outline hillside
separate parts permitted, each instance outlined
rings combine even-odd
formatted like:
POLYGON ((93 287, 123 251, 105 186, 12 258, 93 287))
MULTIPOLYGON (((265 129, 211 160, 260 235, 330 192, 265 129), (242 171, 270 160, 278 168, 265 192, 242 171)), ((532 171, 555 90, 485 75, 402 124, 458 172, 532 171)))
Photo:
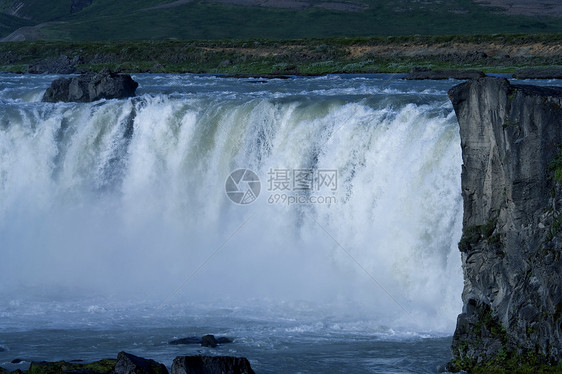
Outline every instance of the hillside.
POLYGON ((260 38, 278 39, 297 38, 317 38, 345 36, 398 35, 481 34, 512 33, 562 33, 562 10, 555 0, 541 0, 523 3, 516 0, 496 0, 492 1, 452 0, 448 1, 432 0, 256 0, 149 0, 124 1, 102 0, 0 0, 0 38, 6 41, 43 40, 82 41, 181 39, 185 40, 233 38, 237 39, 260 38))

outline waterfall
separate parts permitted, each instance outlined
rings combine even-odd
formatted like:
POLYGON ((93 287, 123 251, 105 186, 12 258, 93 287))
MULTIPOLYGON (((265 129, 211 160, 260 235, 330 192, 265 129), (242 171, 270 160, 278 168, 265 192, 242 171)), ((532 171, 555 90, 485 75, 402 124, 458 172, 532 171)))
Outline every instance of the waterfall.
POLYGON ((22 294, 39 298, 84 300, 90 297, 148 302, 159 306, 187 301, 215 305, 295 305, 315 311, 343 315, 361 314, 390 326, 409 326, 421 330, 451 331, 461 304, 462 277, 457 244, 461 234, 462 202, 460 191, 460 142, 454 112, 444 95, 396 92, 383 87, 374 94, 361 88, 325 90, 312 95, 304 80, 298 92, 282 93, 264 90, 248 96, 232 82, 229 92, 196 94, 144 90, 137 98, 82 104, 45 104, 30 96, 24 101, 1 98, 0 129, 0 279, 2 295, 22 294), (252 185, 260 188, 242 204, 233 202, 227 193, 229 175, 240 168, 250 171, 258 178, 251 183, 235 177, 229 188, 252 192, 252 185))

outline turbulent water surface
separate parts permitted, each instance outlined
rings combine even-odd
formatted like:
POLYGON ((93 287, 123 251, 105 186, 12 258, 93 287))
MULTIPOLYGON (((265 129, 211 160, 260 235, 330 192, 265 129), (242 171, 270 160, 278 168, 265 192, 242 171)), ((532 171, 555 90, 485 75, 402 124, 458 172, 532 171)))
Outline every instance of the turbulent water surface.
POLYGON ((40 98, 54 76, 0 75, 0 342, 0 366, 19 368, 33 360, 113 358, 121 349, 169 364, 176 355, 201 353, 247 356, 258 373, 324 373, 328 372, 433 373, 450 358, 449 343, 461 305, 462 275, 457 244, 461 234, 462 202, 460 191, 461 158, 458 126, 445 92, 456 82, 405 82, 391 75, 300 78, 285 80, 237 79, 187 75, 136 75, 140 85, 137 98, 81 104, 41 103, 40 98), (235 342, 216 349, 166 344, 170 339, 208 334, 233 337, 235 342), (238 169, 249 169, 252 173, 228 175, 238 169), (9 364, 15 357, 26 360, 22 365, 9 364))

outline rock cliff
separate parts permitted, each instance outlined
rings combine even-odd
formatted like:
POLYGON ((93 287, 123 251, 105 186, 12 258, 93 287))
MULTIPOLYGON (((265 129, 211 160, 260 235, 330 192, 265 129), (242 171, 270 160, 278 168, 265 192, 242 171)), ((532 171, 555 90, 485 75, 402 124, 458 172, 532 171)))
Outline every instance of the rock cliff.
POLYGON ((462 176, 462 192, 464 203, 463 236, 459 244, 465 281, 463 293, 463 312, 459 315, 452 345, 453 359, 447 366, 452 371, 486 372, 495 367, 507 372, 558 364, 562 356, 562 264, 561 260, 562 240, 562 89, 511 84, 505 79, 487 77, 466 82, 452 88, 449 92, 460 126, 461 143, 463 159, 462 176))

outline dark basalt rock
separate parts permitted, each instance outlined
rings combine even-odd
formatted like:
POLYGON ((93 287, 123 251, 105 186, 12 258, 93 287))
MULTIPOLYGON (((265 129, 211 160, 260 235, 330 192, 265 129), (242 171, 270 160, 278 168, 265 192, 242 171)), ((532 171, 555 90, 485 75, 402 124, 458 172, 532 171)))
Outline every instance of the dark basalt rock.
POLYGON ((202 339, 201 346, 206 347, 210 347, 214 348, 217 347, 218 343, 214 336, 212 335, 206 335, 202 337, 202 339))
POLYGON ((202 342, 202 338, 198 337, 188 337, 186 338, 182 338, 170 341, 168 344, 173 345, 180 345, 197 344, 201 344, 202 342))
POLYGON ((409 80, 443 80, 448 79, 467 80, 480 78, 485 76, 484 72, 473 70, 433 70, 428 68, 422 67, 414 67, 404 79, 409 80))
POLYGON ((251 367, 249 361, 245 358, 222 356, 204 356, 199 355, 195 356, 179 356, 174 359, 171 369, 171 374, 253 374, 254 372, 251 367))
POLYGON ((522 69, 518 70, 513 74, 513 78, 518 79, 562 79, 562 69, 535 69, 531 68, 529 69, 522 69))
POLYGON ((115 365, 114 374, 168 374, 167 368, 162 364, 150 359, 146 359, 124 352, 120 352, 117 357, 117 362, 115 365))
POLYGON ((220 344, 225 344, 234 342, 233 340, 227 337, 221 337, 215 338, 214 335, 206 335, 200 338, 198 337, 190 337, 173 340, 168 343, 171 345, 181 345, 196 344, 200 344, 205 347, 215 347, 220 344))
POLYGON ((452 343, 453 359, 448 366, 449 371, 465 370, 469 371, 492 372, 497 368, 506 371, 536 372, 544 365, 557 365, 562 357, 562 150, 562 88, 513 85, 504 79, 487 77, 463 83, 448 91, 459 122, 463 160, 462 175, 462 193, 464 202, 463 235, 459 244, 465 281, 462 298, 464 305, 458 320, 452 343))
POLYGON ((79 72, 76 66, 82 63, 82 59, 78 56, 71 58, 65 55, 60 56, 55 58, 49 58, 36 63, 28 67, 28 73, 33 74, 74 74, 79 72))
POLYGON ((102 99, 120 99, 134 96, 138 83, 133 80, 130 75, 124 74, 117 74, 106 70, 99 73, 88 73, 78 76, 70 78, 61 78, 53 81, 51 85, 46 91, 41 101, 45 102, 90 102, 102 99))

